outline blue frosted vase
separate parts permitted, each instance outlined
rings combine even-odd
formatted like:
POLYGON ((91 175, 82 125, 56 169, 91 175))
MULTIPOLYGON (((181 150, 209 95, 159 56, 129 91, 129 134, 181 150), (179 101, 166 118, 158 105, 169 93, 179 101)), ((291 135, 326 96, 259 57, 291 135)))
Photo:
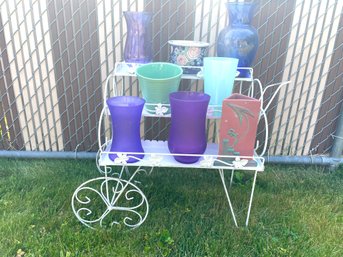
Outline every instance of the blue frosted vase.
POLYGON ((239 59, 238 68, 239 73, 240 71, 240 77, 249 77, 250 75, 248 71, 243 69, 239 69, 239 67, 251 67, 253 61, 255 57, 258 47, 258 35, 257 31, 251 24, 252 19, 254 12, 254 8, 255 4, 251 2, 227 2, 226 6, 228 13, 229 18, 229 22, 228 26, 223 29, 219 34, 217 41, 217 55, 220 57, 228 57, 235 58, 239 59))

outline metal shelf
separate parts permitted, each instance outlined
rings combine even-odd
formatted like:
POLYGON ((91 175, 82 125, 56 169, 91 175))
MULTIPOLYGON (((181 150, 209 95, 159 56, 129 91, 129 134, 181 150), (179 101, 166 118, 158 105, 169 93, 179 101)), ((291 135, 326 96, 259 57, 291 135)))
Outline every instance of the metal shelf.
MULTIPOLYGON (((136 77, 135 70, 136 72, 137 66, 138 67, 145 64, 131 63, 121 62, 117 62, 112 73, 113 76, 132 77, 136 77)), ((253 69, 249 67, 240 67, 240 69, 248 71, 249 77, 245 78, 239 77, 239 73, 238 75, 235 80, 235 81, 242 82, 253 82, 253 69)), ((204 78, 199 74, 186 74, 184 73, 181 78, 183 79, 196 80, 201 80, 204 78)), ((195 69, 201 71, 203 67, 187 66, 180 66, 184 69, 195 69)))
POLYGON ((124 160, 135 154, 143 154, 141 153, 121 153, 116 162, 112 161, 109 157, 109 154, 117 154, 114 152, 110 152, 111 141, 110 140, 104 145, 104 150, 100 152, 99 165, 102 166, 120 166, 124 165, 129 166, 169 167, 180 168, 197 168, 239 170, 250 170, 262 172, 264 169, 264 158, 256 156, 251 157, 247 156, 230 156, 218 155, 218 144, 208 144, 205 153, 200 155, 184 154, 170 154, 167 141, 155 141, 145 140, 141 142, 144 150, 144 158, 134 163, 128 163, 124 160), (200 158, 197 162, 190 164, 181 163, 175 160, 173 156, 199 156, 200 158))
MULTIPOLYGON (((171 117, 170 110, 170 104, 148 104, 146 103, 143 110, 142 115, 142 117, 155 117, 159 118, 164 117, 170 118, 171 117)), ((207 110, 207 114, 206 118, 209 119, 220 119, 221 117, 221 110, 222 106, 214 105, 209 105, 207 110)))

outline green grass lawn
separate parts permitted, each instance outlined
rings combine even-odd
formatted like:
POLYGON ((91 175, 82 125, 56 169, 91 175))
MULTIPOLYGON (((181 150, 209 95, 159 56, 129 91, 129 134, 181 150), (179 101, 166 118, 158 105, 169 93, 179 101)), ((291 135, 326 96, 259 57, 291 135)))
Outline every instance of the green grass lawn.
MULTIPOLYGON (((71 208, 71 198, 74 191, 82 182, 99 175, 95 166, 95 161, 60 161, 10 160, 0 159, 0 256, 154 256, 343 256, 343 168, 333 173, 328 173, 317 167, 267 166, 266 171, 258 176, 249 227, 235 228, 232 220, 218 173, 214 171, 202 170, 156 169, 150 176, 140 174, 138 178, 142 183, 140 186, 148 198, 150 209, 149 217, 139 229, 131 230, 121 227, 106 228, 95 231, 87 228, 76 219, 71 208)), ((251 173, 243 173, 235 177, 235 183, 231 189, 234 207, 237 211, 238 221, 243 226, 252 177, 251 173)))

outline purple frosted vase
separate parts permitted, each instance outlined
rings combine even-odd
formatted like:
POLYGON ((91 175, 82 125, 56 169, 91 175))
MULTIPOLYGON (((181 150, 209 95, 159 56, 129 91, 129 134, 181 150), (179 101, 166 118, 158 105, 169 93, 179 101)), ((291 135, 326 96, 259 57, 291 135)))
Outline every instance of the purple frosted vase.
MULTIPOLYGON (((208 105, 210 100, 210 96, 204 93, 179 91, 169 94, 171 109, 171 126, 169 134, 168 145, 170 152, 174 154, 202 154, 205 152, 207 144, 206 135, 206 117, 208 105)), ((194 163, 198 161, 200 157, 182 156, 174 156, 175 160, 182 163, 194 163)))
MULTIPOLYGON (((141 98, 132 96, 119 96, 107 99, 107 104, 111 115, 112 127, 112 142, 110 150, 112 152, 125 152, 144 153, 141 142, 140 133, 140 123, 142 111, 145 103, 145 100, 141 98)), ((133 156, 142 159, 144 156, 144 154, 128 154, 129 156, 133 156)), ((118 157, 117 154, 109 154, 109 158, 113 161, 114 159, 118 157)), ((139 161, 133 158, 129 158, 126 162, 131 163, 139 161)))
POLYGON ((130 63, 147 63, 152 61, 152 22, 152 13, 148 12, 137 12, 125 11, 124 14, 127 26, 127 35, 124 52, 124 58, 125 62, 130 63))

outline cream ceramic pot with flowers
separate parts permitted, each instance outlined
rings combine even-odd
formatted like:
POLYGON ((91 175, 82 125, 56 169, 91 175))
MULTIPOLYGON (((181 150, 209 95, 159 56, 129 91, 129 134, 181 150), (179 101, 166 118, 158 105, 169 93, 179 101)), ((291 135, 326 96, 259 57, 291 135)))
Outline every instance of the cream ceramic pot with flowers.
MULTIPOLYGON (((184 40, 172 40, 168 41, 170 48, 169 62, 182 66, 199 67, 203 66, 203 58, 207 55, 209 43, 205 42, 194 41, 184 40)), ((200 69, 184 67, 184 73, 192 74, 197 73, 200 69)))

